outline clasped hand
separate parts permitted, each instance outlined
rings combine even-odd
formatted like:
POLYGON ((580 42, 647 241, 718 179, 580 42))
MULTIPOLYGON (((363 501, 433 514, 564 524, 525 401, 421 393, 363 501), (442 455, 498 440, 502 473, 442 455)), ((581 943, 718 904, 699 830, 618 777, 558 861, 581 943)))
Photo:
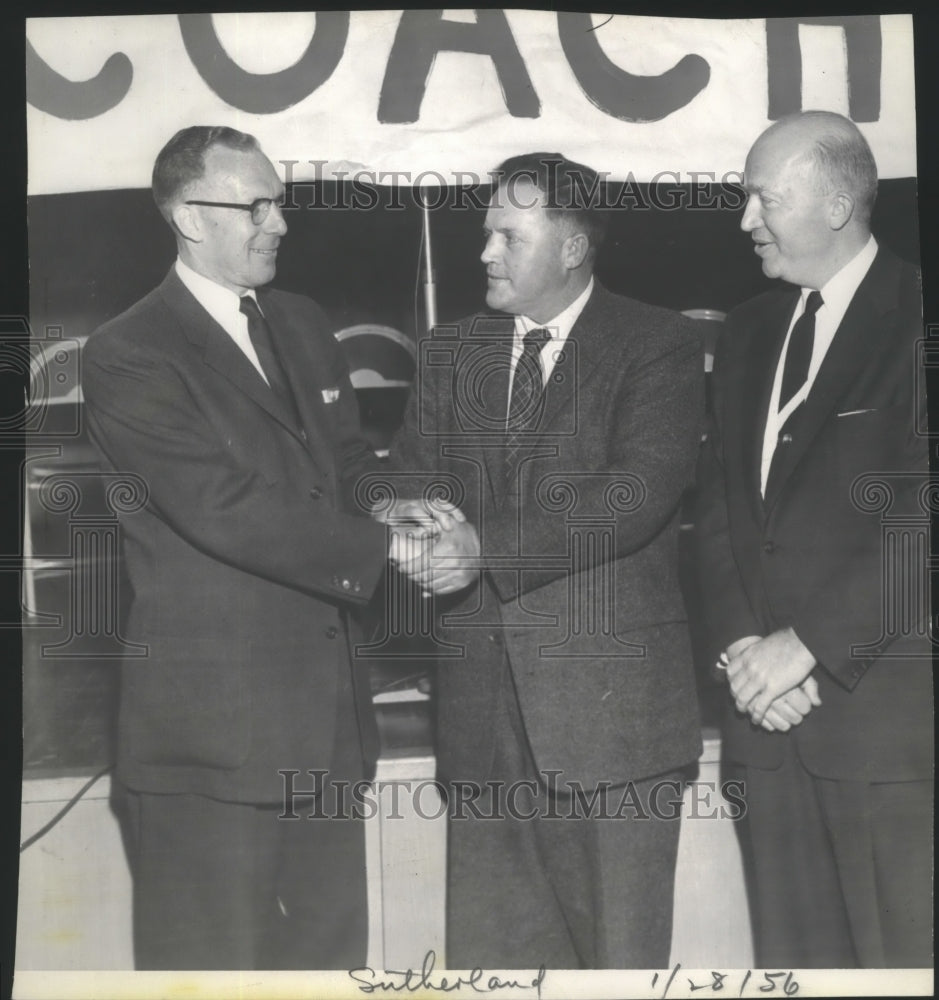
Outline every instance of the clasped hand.
POLYGON ((724 657, 727 678, 738 710, 749 715, 752 721, 768 731, 785 731, 798 724, 813 708, 821 705, 817 682, 810 674, 817 661, 790 627, 775 632, 765 637, 749 636, 739 640, 729 646, 724 657))
POLYGON ((422 588, 425 595, 454 593, 467 587, 476 579, 480 566, 480 548, 477 532, 460 509, 444 501, 434 500, 402 500, 375 516, 387 524, 391 533, 389 559, 400 571, 422 588))

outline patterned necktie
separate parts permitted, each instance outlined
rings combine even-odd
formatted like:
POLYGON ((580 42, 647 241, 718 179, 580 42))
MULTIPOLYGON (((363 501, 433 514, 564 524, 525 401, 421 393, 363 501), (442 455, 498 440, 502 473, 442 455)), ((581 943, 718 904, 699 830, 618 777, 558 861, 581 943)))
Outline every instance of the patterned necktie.
POLYGON ((818 290, 812 290, 806 301, 804 311, 793 326, 787 350, 779 399, 778 410, 782 409, 807 380, 813 352, 815 332, 815 314, 824 303, 818 290))
POLYGON ((269 327, 253 297, 249 295, 241 296, 239 309, 246 316, 249 336, 270 387, 286 406, 299 426, 299 419, 295 400, 283 367, 280 362, 269 327))
POLYGON ((527 332, 523 341, 523 350, 516 365, 511 387, 506 423, 505 471, 507 483, 515 473, 517 458, 527 432, 537 428, 542 409, 544 383, 540 356, 543 346, 551 339, 548 330, 540 327, 527 332))

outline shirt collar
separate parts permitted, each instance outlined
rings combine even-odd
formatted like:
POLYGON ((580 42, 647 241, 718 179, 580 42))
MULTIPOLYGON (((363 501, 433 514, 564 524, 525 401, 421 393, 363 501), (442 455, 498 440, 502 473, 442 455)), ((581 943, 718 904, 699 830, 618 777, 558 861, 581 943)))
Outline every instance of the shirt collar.
MULTIPOLYGON (((197 272, 185 263, 181 258, 177 257, 175 264, 176 272, 180 279, 206 311, 225 329, 230 331, 233 323, 241 323, 240 302, 241 298, 238 294, 197 272)), ((246 293, 257 301, 255 290, 250 288, 246 293)))
POLYGON ((594 288, 594 279, 592 275, 585 289, 563 310, 556 316, 547 322, 543 323, 537 323, 528 316, 520 315, 515 316, 515 335, 518 340, 523 339, 526 333, 533 329, 543 328, 548 330, 552 340, 566 340, 587 302, 594 288))
MULTIPOLYGON (((846 311, 860 284, 866 275, 876 256, 878 246, 875 238, 871 235, 866 245, 819 290, 825 307, 831 315, 841 318, 846 311)), ((802 288, 802 304, 803 308, 811 289, 802 288)))

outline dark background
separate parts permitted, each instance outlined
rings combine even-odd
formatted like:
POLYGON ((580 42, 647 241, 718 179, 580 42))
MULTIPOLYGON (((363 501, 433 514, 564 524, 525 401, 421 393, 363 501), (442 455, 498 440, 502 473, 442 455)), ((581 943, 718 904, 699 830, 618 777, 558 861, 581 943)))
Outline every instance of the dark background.
MULTIPOLYGON (((161 278, 172 257, 172 246, 144 191, 78 196, 68 205, 61 196, 33 200, 35 279, 42 271, 42 240, 46 242, 50 285, 38 290, 36 320, 62 319, 47 311, 65 302, 79 334, 131 303, 161 278), (114 211, 94 212, 95 199, 112 199, 114 211)), ((635 213, 622 223, 633 230, 613 239, 598 273, 612 289, 673 306, 727 308, 765 284, 745 237, 736 231, 739 214, 635 213)), ((339 322, 372 317, 406 329, 413 316, 418 216, 408 211, 387 225, 367 254, 352 230, 363 220, 346 221, 312 212, 301 221, 288 218, 292 231, 284 245, 278 284, 317 296, 339 322), (374 316, 356 316, 363 300, 381 311, 374 316), (358 290, 374 290, 363 299, 358 290)), ((202 10, 258 9, 259 3, 173 3, 100 0, 80 5, 59 0, 7 0, 0 12, 0 90, 5 100, 3 153, 0 157, 3 249, 0 271, 0 314, 14 326, 28 314, 24 52, 24 17, 175 12, 181 7, 202 10)), ((934 2, 907 0, 901 3, 826 3, 824 14, 913 12, 915 26, 920 237, 924 270, 924 312, 927 323, 939 321, 936 209, 939 192, 939 151, 935 126, 938 90, 934 2)), ((0 707, 0 773, 3 819, 0 823, 0 999, 9 995, 13 973, 21 751, 21 639, 16 628, 0 628, 0 707)), ((480 300, 479 237, 448 238, 446 226, 478 228, 478 222, 444 221, 442 212, 434 217, 442 321, 476 307, 480 300)), ((563 4, 566 9, 691 17, 791 16, 815 12, 807 4, 638 2, 563 4)), ((7 563, 19 550, 20 465, 23 447, 6 425, 0 449, 0 555, 7 563)), ((916 259, 912 181, 884 183, 874 232, 903 257, 916 259)), ((0 365, 0 413, 6 422, 22 410, 22 373, 4 356, 0 365)), ((0 607, 3 622, 15 621, 19 606, 19 574, 0 572, 0 607)), ((932 391, 930 410, 934 421, 938 394, 932 391)))
MULTIPOLYGON (((275 286, 313 296, 327 311, 338 328, 360 322, 383 322, 415 336, 415 302, 422 308, 420 246, 422 216, 416 191, 374 190, 383 203, 371 209, 354 208, 351 189, 323 183, 290 189, 285 217, 289 230, 280 247, 275 286)), ((63 326, 68 337, 82 337, 135 302, 161 281, 175 256, 175 242, 146 189, 35 196, 28 203, 32 326, 38 333, 47 322, 63 326)), ((596 269, 599 279, 613 291, 676 309, 709 308, 725 311, 774 284, 762 272, 748 235, 740 231, 741 196, 715 185, 661 186, 651 194, 647 184, 628 189, 635 207, 609 211, 610 229, 596 269)), ((484 306, 484 269, 480 262, 484 212, 470 207, 486 200, 488 187, 474 192, 434 196, 445 205, 430 212, 440 321, 455 320, 484 306)), ((881 180, 873 221, 874 235, 906 260, 918 260, 918 228, 915 179, 881 180)))

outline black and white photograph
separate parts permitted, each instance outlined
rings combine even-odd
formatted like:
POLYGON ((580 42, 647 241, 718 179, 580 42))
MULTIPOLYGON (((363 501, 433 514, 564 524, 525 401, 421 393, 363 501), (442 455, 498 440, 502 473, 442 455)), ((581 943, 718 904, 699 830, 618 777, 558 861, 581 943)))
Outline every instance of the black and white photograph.
POLYGON ((22 134, 23 291, 0 308, 5 500, 3 634, 8 640, 13 861, 3 989, 15 998, 477 996, 493 998, 933 995, 933 520, 939 508, 931 419, 939 354, 933 286, 935 169, 928 21, 912 10, 761 16, 748 9, 459 9, 141 12, 108 8, 28 11, 7 26, 26 61, 15 116, 22 134))

